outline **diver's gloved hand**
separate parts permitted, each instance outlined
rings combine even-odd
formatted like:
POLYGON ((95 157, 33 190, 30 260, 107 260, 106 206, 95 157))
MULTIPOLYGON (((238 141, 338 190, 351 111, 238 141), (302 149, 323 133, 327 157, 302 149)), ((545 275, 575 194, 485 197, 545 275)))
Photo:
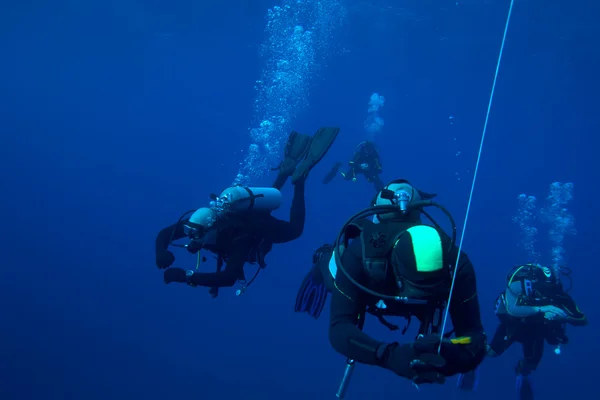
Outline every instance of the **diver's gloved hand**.
MULTIPOLYGON (((482 361, 486 353, 486 338, 484 334, 477 334, 469 337, 457 338, 453 340, 444 338, 441 345, 440 354, 445 361, 442 365, 418 365, 414 368, 421 372, 433 370, 447 377, 456 375, 460 373, 466 373, 475 369, 482 361)), ((429 353, 434 352, 437 354, 440 342, 440 335, 432 335, 420 336, 413 344, 413 347, 422 352, 429 353)))
POLYGON ((398 375, 411 380, 416 384, 429 383, 443 384, 446 378, 436 370, 433 366, 440 367, 445 363, 444 359, 435 352, 423 352, 417 349, 411 344, 400 345, 396 343, 393 343, 384 347, 384 354, 381 359, 384 367, 392 371, 398 375), (426 366, 432 366, 429 368, 423 368, 426 366))
POLYGON ((559 308, 552 305, 547 305, 549 306, 544 306, 540 307, 540 311, 544 314, 544 318, 547 320, 558 321, 564 320, 568 317, 565 311, 559 308))
POLYGON ((167 250, 157 250, 156 255, 156 264, 159 269, 166 269, 170 267, 174 262, 175 261, 175 257, 172 252, 171 252, 167 250))
POLYGON ((189 278, 193 272, 184 270, 180 268, 169 268, 164 273, 164 282, 167 284, 174 282, 184 283, 188 283, 189 278))

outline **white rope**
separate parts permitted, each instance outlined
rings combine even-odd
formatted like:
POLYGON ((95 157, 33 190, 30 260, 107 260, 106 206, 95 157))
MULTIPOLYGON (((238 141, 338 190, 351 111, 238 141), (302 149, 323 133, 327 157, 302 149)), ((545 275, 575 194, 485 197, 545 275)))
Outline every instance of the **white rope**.
POLYGON ((456 276, 459 264, 464 239, 474 191, 477 176, 481 158, 491 109, 496 85, 501 62, 507 34, 510 20, 514 3, 514 0, 511 0, 503 36, 498 58, 492 87, 491 91, 484 125, 482 133, 480 145, 469 196, 466 213, 458 249, 458 253, 454 269, 450 291, 445 312, 441 331, 440 342, 438 349, 438 353, 441 353, 442 341, 446 326, 455 283, 456 276))

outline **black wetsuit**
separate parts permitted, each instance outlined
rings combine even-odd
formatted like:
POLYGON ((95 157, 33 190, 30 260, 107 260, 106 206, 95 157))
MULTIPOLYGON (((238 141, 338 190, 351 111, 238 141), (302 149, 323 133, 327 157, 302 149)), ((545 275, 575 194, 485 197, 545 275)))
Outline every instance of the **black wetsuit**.
POLYGON ((384 185, 379 176, 382 172, 382 168, 379 156, 373 143, 369 142, 362 142, 357 148, 351 161, 349 161, 349 168, 346 172, 342 174, 346 180, 355 180, 357 175, 360 174, 364 175, 368 182, 373 183, 376 191, 378 192, 383 189, 384 185))
POLYGON ((545 341, 552 346, 556 346, 568 343, 568 338, 566 334, 566 324, 577 326, 585 326, 588 322, 586 316, 578 308, 574 300, 556 284, 554 290, 550 289, 551 293, 546 293, 547 297, 538 298, 535 302, 535 306, 552 305, 558 307, 567 313, 568 317, 567 321, 547 321, 542 313, 523 318, 515 317, 506 314, 498 315, 500 323, 489 346, 491 351, 489 356, 498 356, 502 354, 515 342, 522 343, 523 359, 519 361, 515 369, 518 375, 527 375, 536 370, 543 356, 545 341))
MULTIPOLYGON (((362 324, 368 307, 374 307, 381 300, 364 292, 349 281, 345 274, 338 270, 335 280, 335 288, 332 293, 329 338, 334 349, 349 358, 362 363, 380 366, 392 370, 400 375, 397 370, 410 370, 409 364, 411 360, 407 358, 405 366, 390 365, 381 356, 381 349, 388 344, 375 339, 362 331, 362 324)), ((475 271, 467 255, 462 253, 457 273, 454 291, 450 308, 450 314, 456 336, 468 336, 473 338, 474 346, 459 352, 459 360, 446 360, 448 364, 442 375, 448 376, 472 370, 483 360, 485 353, 485 336, 480 316, 479 302, 477 296, 475 271)), ((362 261, 362 243, 355 239, 344 252, 341 259, 344 269, 358 282, 369 287, 369 280, 362 261)), ((390 302, 386 300, 386 315, 399 316, 407 316, 411 314, 419 318, 418 306, 390 302)), ((385 286, 376 291, 393 295, 396 287, 395 279, 388 273, 385 286)), ((452 251, 445 250, 443 256, 444 265, 454 265, 458 251, 455 247, 452 251)), ((449 239, 443 235, 442 240, 444 249, 449 249, 449 239)), ((399 247, 393 251, 403 251, 399 247)), ((419 333, 427 334, 426 330, 419 333)))
MULTIPOLYGON (((257 263, 264 267, 264 258, 271 249, 272 244, 290 242, 300 237, 303 232, 305 221, 305 180, 300 180, 294 186, 294 194, 290 211, 290 222, 277 219, 269 213, 253 213, 242 216, 229 227, 219 230, 214 244, 207 244, 203 248, 217 255, 219 259, 225 262, 225 270, 212 273, 194 272, 189 281, 190 285, 212 287, 229 287, 234 285, 236 281, 245 279, 243 268, 246 263, 257 263)), ((156 253, 167 251, 173 231, 177 227, 172 240, 175 240, 186 237, 182 224, 178 224, 162 229, 156 239, 156 253)))

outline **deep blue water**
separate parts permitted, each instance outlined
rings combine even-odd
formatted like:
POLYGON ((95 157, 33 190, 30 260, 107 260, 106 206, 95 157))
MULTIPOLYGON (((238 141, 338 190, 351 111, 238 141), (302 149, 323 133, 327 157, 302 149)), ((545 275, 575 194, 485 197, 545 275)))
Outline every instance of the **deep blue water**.
MULTIPOLYGON (((313 172, 307 186, 307 226, 299 241, 277 246, 267 259, 269 267, 241 298, 224 289, 215 301, 204 290, 165 284, 154 263, 155 234, 186 210, 208 204, 208 195, 229 185, 235 176, 255 120, 253 87, 265 65, 258 48, 265 42, 265 14, 277 1, 194 2, 190 1, 48 2, 31 0, 3 4, 0 13, 0 219, 0 399, 234 399, 331 399, 343 374, 344 359, 329 347, 327 310, 318 321, 291 312, 297 289, 310 264, 312 251, 335 236, 346 218, 367 205, 374 191, 363 179, 353 184, 339 179, 324 187, 320 180, 334 161, 348 159, 359 141, 364 140, 368 98, 375 92, 385 95, 384 126, 376 138, 384 166, 384 181, 403 176, 425 191, 435 192, 462 225, 509 3, 505 0, 431 1, 345 0, 347 15, 319 69, 309 84, 308 107, 297 110, 292 128, 311 134, 320 125, 341 125, 342 132, 327 158, 313 172)), ((566 262, 573 270, 573 295, 590 320, 589 327, 569 330, 571 342, 558 357, 549 349, 535 376, 539 398, 579 397, 596 392, 597 320, 598 202, 598 100, 600 64, 598 6, 590 1, 515 1, 463 246, 476 266, 484 324, 491 337, 497 324, 492 305, 512 264, 529 261, 518 246, 518 229, 511 219, 517 212, 517 194, 535 195, 542 203, 551 182, 574 182, 576 192, 568 210, 576 217, 577 235, 565 237, 566 262)), ((479 390, 470 397, 456 390, 453 378, 444 386, 422 388, 421 392, 385 370, 358 367, 347 399, 514 398, 514 366, 521 351, 516 345, 502 357, 484 362, 479 390)), ((375 323, 367 331, 390 340, 399 340, 375 323)), ((275 214, 286 219, 292 190, 284 188, 285 204, 275 214)), ((540 250, 546 257, 550 250, 545 229, 540 229, 540 250)), ((182 266, 195 260, 184 252, 176 254, 182 266)), ((255 183, 268 184, 272 176, 255 183)))

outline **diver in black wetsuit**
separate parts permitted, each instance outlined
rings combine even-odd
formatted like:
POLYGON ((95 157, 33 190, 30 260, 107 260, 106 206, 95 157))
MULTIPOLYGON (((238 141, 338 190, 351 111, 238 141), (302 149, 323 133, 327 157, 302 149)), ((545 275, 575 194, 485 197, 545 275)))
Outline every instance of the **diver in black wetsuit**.
MULTIPOLYGON (((246 281, 243 268, 246 263, 257 264, 263 269, 266 265, 264 259, 274 244, 287 242, 297 239, 302 234, 305 220, 305 202, 304 197, 305 181, 311 169, 322 159, 333 143, 339 132, 339 128, 322 128, 312 137, 292 132, 285 150, 285 157, 279 168, 279 173, 272 188, 247 188, 239 186, 226 189, 219 197, 214 196, 216 207, 198 209, 188 218, 183 218, 177 223, 161 230, 156 239, 156 264, 161 269, 166 269, 164 276, 165 283, 177 282, 186 283, 191 286, 210 286, 213 297, 217 295, 219 287, 233 286, 236 281, 246 281), (209 273, 202 273, 180 268, 169 268, 175 260, 174 254, 167 250, 172 241, 187 237, 190 243, 184 246, 190 252, 196 254, 203 248, 217 255, 217 272, 209 273), (294 195, 290 212, 290 222, 282 221, 272 216, 271 211, 279 207, 281 194, 279 190, 291 175, 294 186, 294 195), (224 264, 226 270, 220 271, 224 264)), ((245 290, 246 284, 241 291, 245 290)))
MULTIPOLYGON (((378 192, 383 189, 384 185, 379 176, 382 171, 382 167, 379 155, 374 143, 370 141, 364 141, 357 146, 352 159, 348 162, 349 166, 347 171, 341 173, 345 180, 349 180, 356 181, 358 175, 363 174, 369 183, 373 183, 376 191, 378 192)), ((337 162, 324 179, 322 183, 326 184, 330 183, 337 174, 343 163, 337 162)))
MULTIPOLYGON (((334 244, 324 244, 316 250, 312 258, 312 267, 304 279, 296 297, 295 312, 301 313, 305 312, 315 319, 318 319, 326 303, 328 296, 333 290, 333 284, 335 272, 337 269, 333 255, 334 244)), ((421 190, 415 189, 420 200, 430 200, 438 196, 436 194, 428 193, 421 190)), ((372 203, 375 206, 379 190, 372 203)))
MULTIPOLYGON (((379 366, 390 370, 416 383, 443 383, 446 377, 470 371, 477 367, 485 356, 486 338, 481 322, 474 269, 467 255, 462 253, 457 267, 455 285, 449 310, 456 337, 450 340, 448 333, 441 338, 442 313, 449 297, 458 251, 455 245, 455 225, 450 239, 422 207, 438 206, 452 220, 450 214, 441 206, 429 200, 421 200, 419 192, 405 180, 396 180, 377 195, 376 206, 355 215, 345 225, 336 242, 328 270, 334 278, 332 295, 329 338, 333 348, 348 358, 348 369, 356 362, 379 366), (420 322, 419 336, 412 344, 387 343, 374 339, 362 331, 367 313, 374 315, 389 328, 395 330, 399 328, 384 320, 384 316, 416 317, 420 322), (424 225, 420 219, 422 213, 432 220, 434 226, 424 225), (365 218, 374 216, 373 222, 365 218)), ((346 390, 340 387, 340 394, 346 390)))
MULTIPOLYGON (((521 343, 524 357, 517 363, 515 370, 517 377, 517 399, 522 400, 534 400, 534 395, 530 374, 537 369, 544 352, 544 342, 557 347, 555 352, 560 353, 561 346, 567 344, 566 325, 585 326, 588 322, 585 314, 581 312, 572 298, 563 288, 560 275, 569 276, 570 270, 563 267, 559 273, 553 269, 537 264, 525 264, 513 268, 508 274, 506 288, 496 301, 495 312, 501 322, 488 348, 487 356, 496 357, 502 354, 515 342, 521 343)), ((459 380, 459 388, 470 391, 476 386, 476 375, 470 374, 459 380)))

